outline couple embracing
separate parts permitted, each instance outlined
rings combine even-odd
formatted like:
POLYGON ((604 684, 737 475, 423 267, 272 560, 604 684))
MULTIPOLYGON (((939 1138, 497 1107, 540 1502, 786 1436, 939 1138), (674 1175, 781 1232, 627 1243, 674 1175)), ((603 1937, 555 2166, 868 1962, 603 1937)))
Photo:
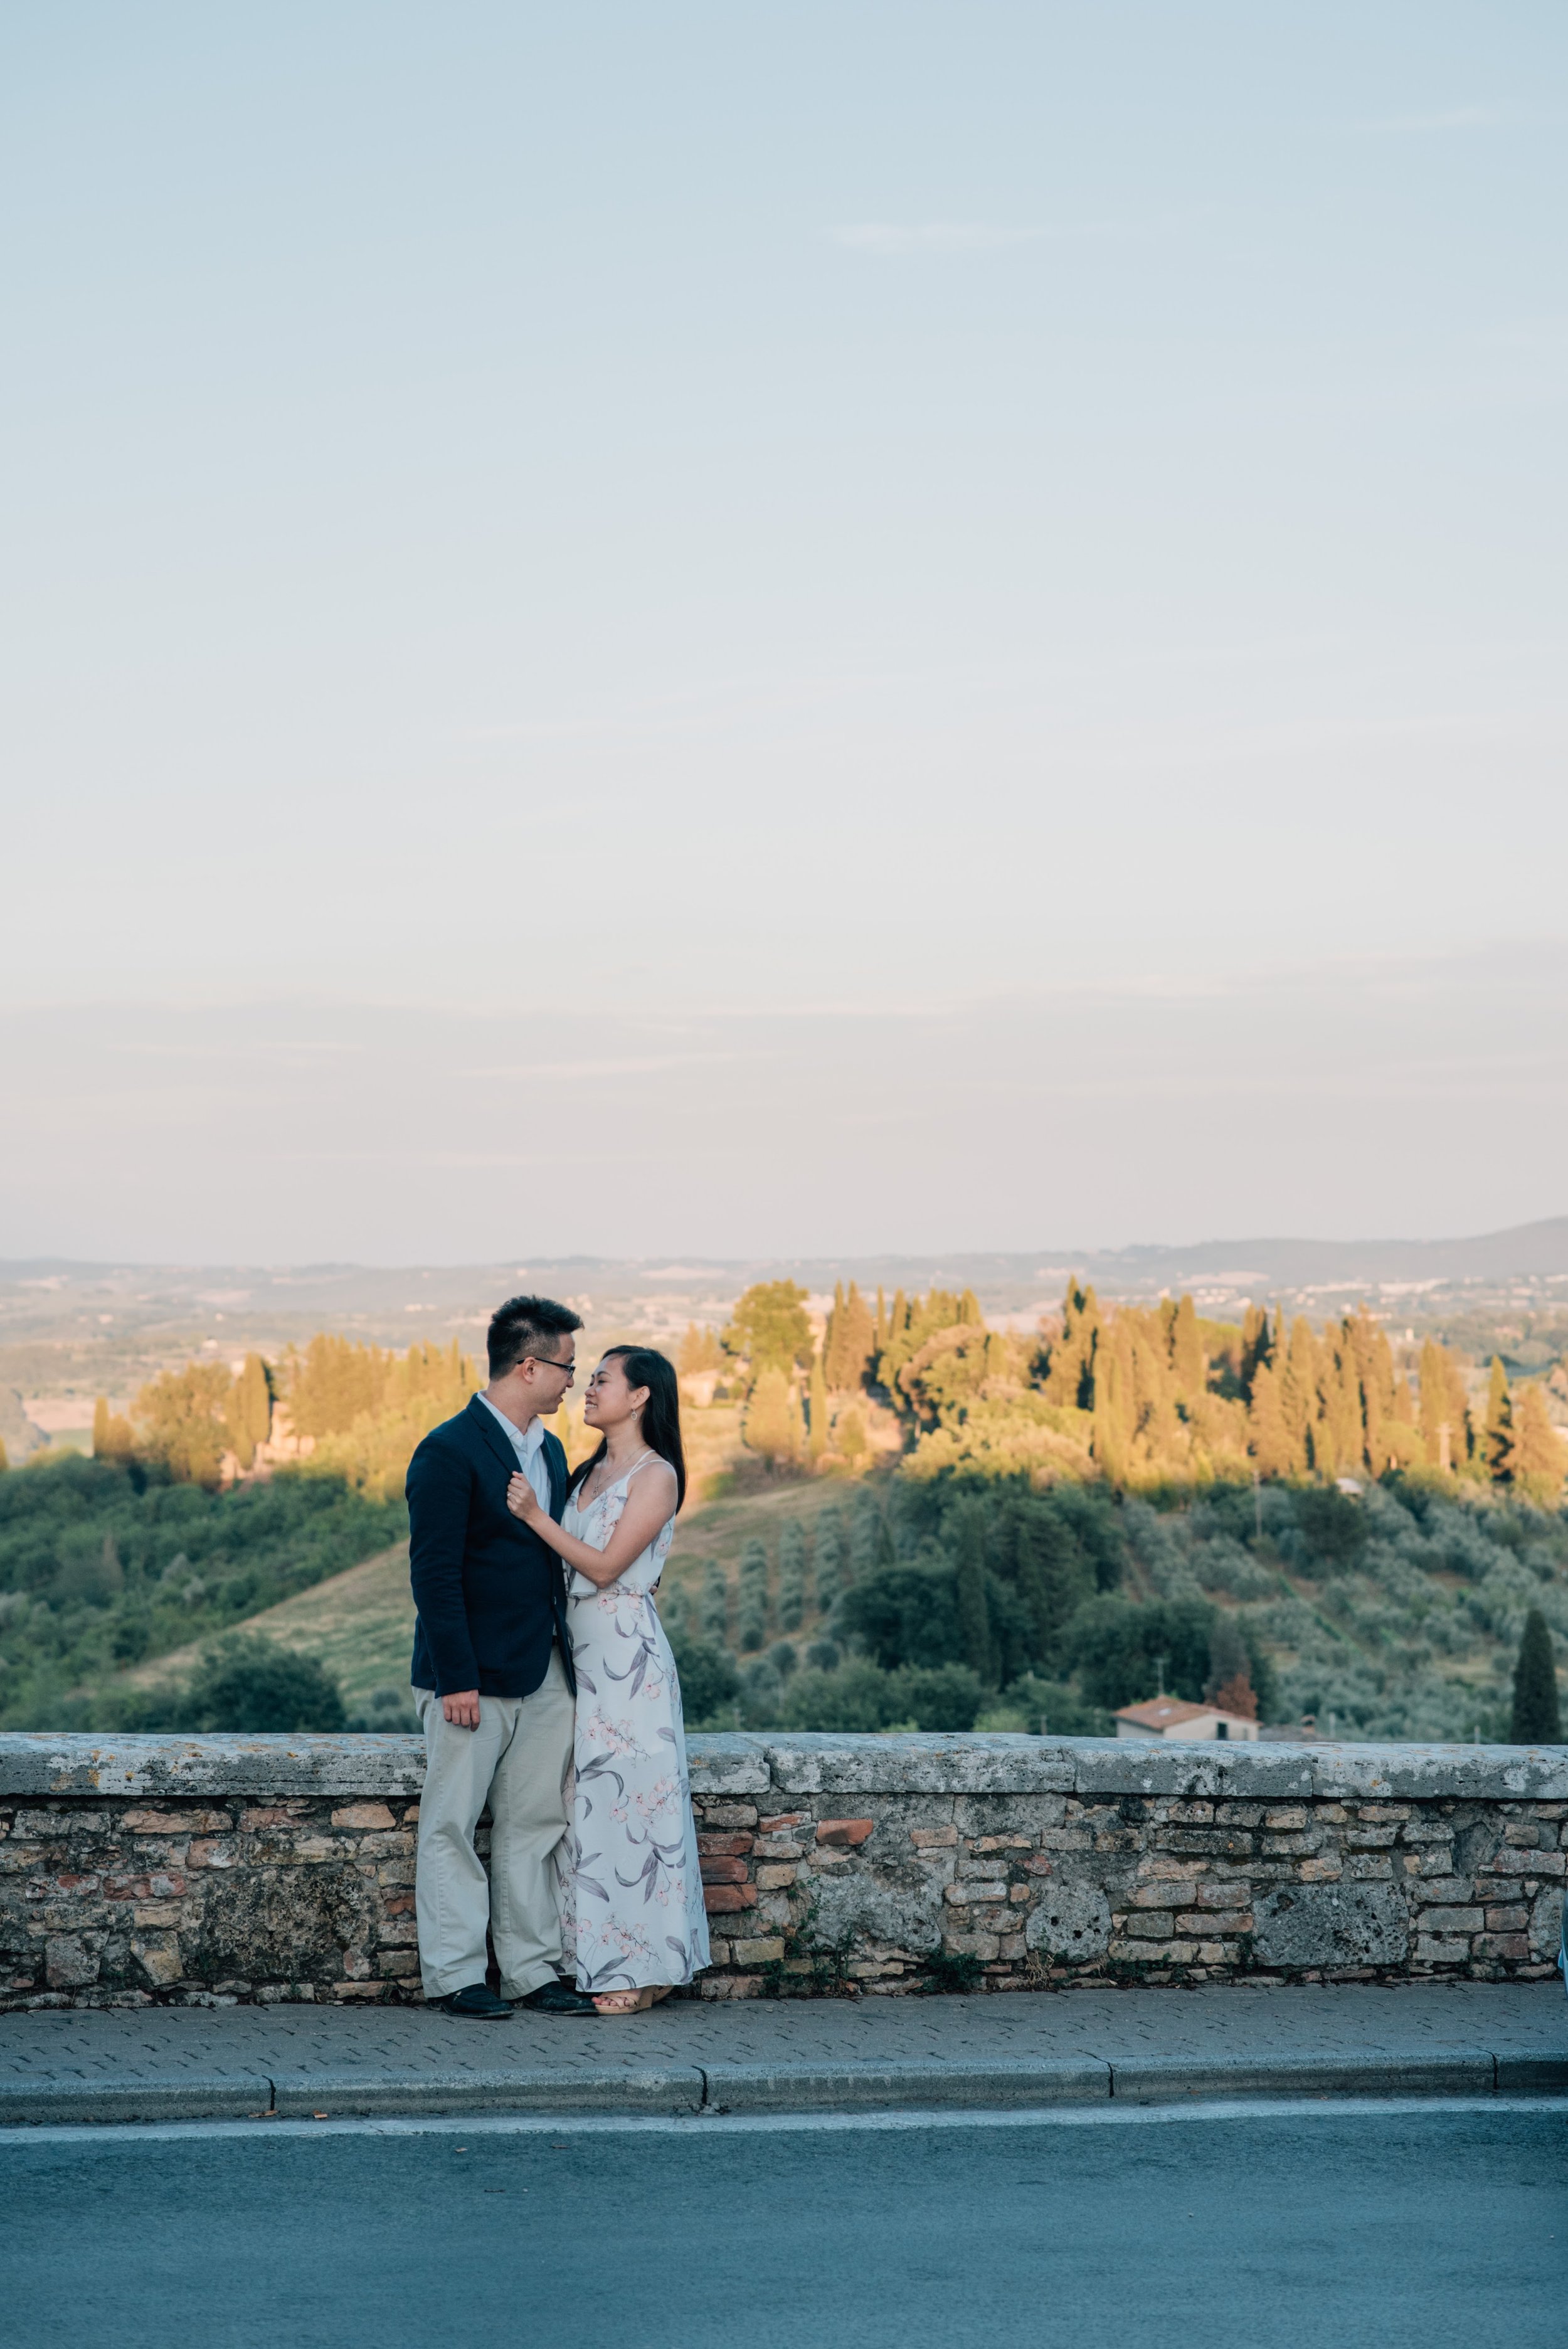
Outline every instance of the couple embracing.
POLYGON ((588 1381, 583 1418, 601 1438, 593 1457, 570 1475, 562 1443, 543 1426, 573 1382, 578 1315, 552 1299, 519 1296, 500 1307, 488 1328, 489 1385, 420 1444, 408 1468, 411 1580, 418 1616, 411 1679, 426 1739, 427 1772, 419 1812, 416 1907, 425 1996, 459 2017, 504 2018, 515 2003, 557 2014, 637 2013, 691 1980, 710 1960, 675 1662, 653 1601, 686 1489, 674 1365, 652 1348, 612 1347, 588 1381), (474 1841, 487 1803, 491 1819, 489 1881, 474 1841), (487 1930, 494 1945, 501 1994, 488 1983, 487 1930))

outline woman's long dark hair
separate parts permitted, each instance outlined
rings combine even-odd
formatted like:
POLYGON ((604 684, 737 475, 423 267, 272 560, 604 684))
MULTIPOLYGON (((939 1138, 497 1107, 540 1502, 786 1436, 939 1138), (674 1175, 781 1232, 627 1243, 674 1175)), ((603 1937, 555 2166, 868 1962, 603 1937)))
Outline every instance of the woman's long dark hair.
MULTIPOLYGON (((621 1359, 629 1388, 647 1387, 649 1395, 642 1413, 641 1433, 644 1444, 672 1465, 677 1480, 677 1512, 683 1504, 687 1481, 680 1427, 678 1382, 675 1367, 664 1354, 650 1348, 619 1345, 607 1348, 602 1360, 621 1359)), ((573 1473, 568 1488, 569 1496, 607 1454, 607 1440, 602 1439, 596 1452, 573 1473)))

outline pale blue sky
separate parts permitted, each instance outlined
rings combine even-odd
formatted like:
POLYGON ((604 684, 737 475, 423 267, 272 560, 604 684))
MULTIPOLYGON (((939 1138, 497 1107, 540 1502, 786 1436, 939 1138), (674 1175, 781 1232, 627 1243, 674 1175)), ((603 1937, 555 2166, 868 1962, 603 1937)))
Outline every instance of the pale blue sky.
POLYGON ((1085 5, 71 6, 0 21, 0 668, 4 677, 0 1252, 449 1257, 542 1250, 1051 1246, 1246 1230, 1451 1231, 1561 1210, 1564 676, 1568 20, 1557 5, 1085 5), (399 1110, 350 1168, 338 1125, 355 1088, 279 1087, 247 1050, 211 1084, 212 1005, 283 1007, 290 1049, 398 1071, 399 1110), (1050 1103, 1079 1096, 1092 1034, 1101 1140, 1058 1145, 1050 1103), (465 1193, 456 1237, 434 1167, 484 1152, 514 1172, 465 1193), (953 1136, 990 1130, 1009 1156, 968 1183, 953 1136), (1289 1171, 1248 1141, 1295 1110, 1303 1141, 1289 1171), (449 1081, 468 1063, 515 1072, 469 1112, 449 1081), (84 1181, 81 1135, 110 1135, 119 1182, 84 1181), (761 1173, 757 1085, 790 1143, 761 1173), (1372 1103, 1378 1140, 1353 1164, 1339 1137, 1372 1103), (1173 1086, 1199 1127, 1161 1163, 1173 1086), (557 1181, 529 1170, 563 1133, 573 1154, 557 1181), (498 1061, 496 1019, 529 1039, 498 1061))

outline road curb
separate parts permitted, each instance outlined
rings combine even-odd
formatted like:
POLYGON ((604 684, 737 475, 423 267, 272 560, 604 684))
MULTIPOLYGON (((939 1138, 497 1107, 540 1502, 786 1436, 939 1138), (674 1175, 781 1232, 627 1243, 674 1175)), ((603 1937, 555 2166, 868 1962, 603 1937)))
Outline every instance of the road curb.
POLYGON ((242 2077, 231 2075, 208 2077, 178 2076, 95 2080, 79 2078, 0 2084, 0 2126, 46 2126, 53 2124, 108 2124, 218 2119, 239 2120, 265 2114, 271 2105, 272 2085, 267 2077, 242 2077))
POLYGON ((0 2082, 0 2129, 52 2125, 327 2117, 334 2119, 503 2114, 686 2116, 967 2108, 1005 2109, 1260 2097, 1323 2098, 1527 2095, 1568 2094, 1568 2055, 1495 2055, 1483 2049, 1451 2049, 1432 2055, 1332 2053, 1224 2059, 1070 2057, 972 2064, 744 2064, 612 2067, 588 2072, 524 2067, 446 2073, 375 2073, 364 2067, 263 2075, 226 2074, 0 2082))
POLYGON ((278 2117, 308 2117, 324 2111, 333 2117, 409 2116, 508 2112, 571 2115, 697 2115, 705 2106, 705 2075, 699 2066, 661 2068, 620 2067, 563 2073, 547 2069, 370 2075, 359 2070, 278 2075, 273 2084, 273 2108, 278 2117))

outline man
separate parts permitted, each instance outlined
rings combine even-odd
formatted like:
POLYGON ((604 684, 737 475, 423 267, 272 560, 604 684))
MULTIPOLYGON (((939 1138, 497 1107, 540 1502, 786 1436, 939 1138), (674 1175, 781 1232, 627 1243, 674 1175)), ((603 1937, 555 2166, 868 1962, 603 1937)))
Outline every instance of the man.
POLYGON ((552 1519, 561 1519, 568 1478, 564 1450, 540 1418, 555 1413, 573 1381, 578 1315, 551 1299, 524 1296, 509 1299, 492 1317, 488 1334, 489 1386, 420 1443, 407 1471, 411 1580, 418 1618, 410 1679, 427 1744, 427 1773, 419 1816, 416 1907, 425 1996, 456 2016, 497 2020, 511 2013, 511 2000, 552 2013, 594 2013, 593 2002, 561 1979, 562 1951, 553 1857, 569 1822, 563 1789, 573 1753, 575 1701, 562 1564, 505 1506, 509 1480, 521 1467, 552 1519), (490 1883, 474 1847, 476 1826, 488 1800, 492 1820, 490 1883), (498 1997, 487 1981, 486 1926, 493 1938, 503 1994, 498 1997))

